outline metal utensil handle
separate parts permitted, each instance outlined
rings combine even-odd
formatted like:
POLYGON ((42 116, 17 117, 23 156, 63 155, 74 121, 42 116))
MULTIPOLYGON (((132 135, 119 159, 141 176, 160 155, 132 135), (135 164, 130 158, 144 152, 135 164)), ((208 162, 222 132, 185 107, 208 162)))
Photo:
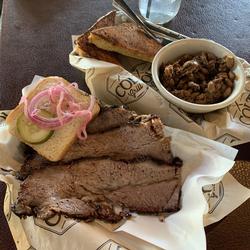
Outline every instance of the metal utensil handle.
POLYGON ((172 30, 161 26, 153 23, 147 20, 145 20, 145 25, 146 25, 151 29, 154 31, 155 31, 174 38, 179 40, 180 39, 184 39, 189 38, 188 36, 184 35, 172 30))
POLYGON ((176 38, 162 33, 154 30, 152 28, 152 32, 160 39, 166 40, 170 42, 171 41, 181 40, 178 38, 176 38))

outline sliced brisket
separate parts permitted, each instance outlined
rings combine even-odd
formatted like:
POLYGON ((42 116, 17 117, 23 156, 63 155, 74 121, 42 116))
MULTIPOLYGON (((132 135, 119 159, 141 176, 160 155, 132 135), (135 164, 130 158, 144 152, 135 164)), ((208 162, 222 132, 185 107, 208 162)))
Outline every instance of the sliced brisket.
POLYGON ((174 211, 179 210, 180 187, 180 175, 182 162, 178 159, 173 159, 170 149, 170 138, 165 136, 163 124, 158 117, 150 115, 138 115, 121 107, 105 107, 98 116, 87 126, 88 138, 84 141, 78 141, 72 145, 62 161, 52 163, 35 153, 31 154, 22 167, 17 177, 23 181, 18 196, 17 202, 13 205, 12 210, 20 216, 34 215, 45 220, 52 217, 57 213, 88 221, 96 218, 110 222, 117 222, 129 215, 128 211, 135 211, 139 213, 156 213, 174 211))
POLYGON ((81 141, 79 140, 73 144, 62 160, 66 162, 85 157, 110 157, 116 160, 132 160, 138 158, 147 157, 166 162, 170 164, 172 161, 172 155, 170 149, 170 139, 164 135, 163 126, 161 120, 157 117, 148 115, 150 116, 134 116, 129 122, 122 126, 102 133, 88 135, 87 140, 81 141))
POLYGON ((124 125, 130 121, 137 114, 133 111, 130 111, 122 107, 104 107, 98 116, 88 124, 87 129, 87 133, 92 134, 99 133, 123 126, 124 125))
POLYGON ((54 163, 54 165, 58 163, 56 163, 48 161, 48 160, 34 152, 28 154, 26 159, 24 163, 21 167, 20 171, 16 173, 16 177, 20 180, 23 180, 34 170, 43 168, 47 166, 53 166, 54 163))
POLYGON ((61 213, 74 218, 80 218, 86 220, 91 220, 96 218, 111 222, 116 222, 122 219, 124 213, 117 213, 114 208, 119 205, 122 209, 144 213, 155 213, 178 210, 179 206, 180 184, 180 174, 181 168, 167 165, 166 163, 159 164, 154 161, 148 160, 140 162, 128 163, 121 161, 115 161, 108 159, 87 159, 64 165, 49 166, 38 170, 33 170, 31 175, 28 176, 21 185, 17 201, 13 206, 13 210, 18 216, 35 215, 40 218, 45 219, 52 217, 56 213, 61 213))

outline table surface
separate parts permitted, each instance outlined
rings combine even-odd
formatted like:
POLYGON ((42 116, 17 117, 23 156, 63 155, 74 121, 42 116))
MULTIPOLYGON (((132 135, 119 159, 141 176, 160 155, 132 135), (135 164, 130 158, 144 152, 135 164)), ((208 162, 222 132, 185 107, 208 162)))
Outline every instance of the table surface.
MULTIPOLYGON (((68 60, 68 55, 71 50, 71 34, 82 34, 98 17, 106 13, 112 9, 111 0, 84 0, 61 1, 53 0, 22 0, 18 1, 12 0, 3 0, 2 29, 0 39, 0 109, 11 109, 19 102, 21 88, 29 83, 35 74, 46 76, 57 75, 64 77, 70 81, 82 82, 82 77, 80 72, 70 66, 68 60)), ((183 0, 178 16, 167 26, 191 37, 200 37, 212 39, 226 46, 237 55, 250 61, 250 20, 249 16, 250 0, 220 0, 201 1, 197 0, 183 0)), ((208 249, 250 249, 250 236, 250 202, 249 200, 220 222, 206 228, 208 249)), ((5 185, 0 182, 0 250, 7 250, 16 249, 2 211, 2 207, 5 190, 5 185)), ((243 184, 250 186, 245 176, 249 176, 249 167, 245 166, 244 170, 235 168, 232 172, 237 179, 243 180, 243 184)), ((248 151, 250 144, 239 145, 238 159, 250 161, 248 151)), ((129 4, 136 8, 136 1, 129 0, 129 4)))

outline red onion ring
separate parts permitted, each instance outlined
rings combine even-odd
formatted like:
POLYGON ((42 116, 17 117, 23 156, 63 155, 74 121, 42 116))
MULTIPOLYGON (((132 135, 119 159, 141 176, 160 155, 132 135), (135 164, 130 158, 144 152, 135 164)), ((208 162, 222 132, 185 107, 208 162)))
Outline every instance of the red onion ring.
MULTIPOLYGON (((54 130, 60 128, 64 125, 70 122, 73 118, 78 117, 83 117, 85 118, 82 125, 77 133, 79 139, 87 139, 86 127, 88 123, 92 118, 92 110, 94 106, 95 102, 95 98, 92 96, 90 96, 90 103, 88 109, 82 109, 80 104, 76 102, 67 89, 61 85, 57 85, 49 88, 40 92, 32 98, 30 102, 24 97, 21 99, 24 103, 24 113, 27 118, 38 126, 44 129, 50 129, 54 130), (55 110, 57 117, 51 118, 47 118, 38 114, 40 109, 39 106, 44 100, 50 102, 50 108, 55 110), (62 105, 66 102, 68 109, 63 111, 62 105)), ((76 83, 69 86, 78 87, 76 83)))

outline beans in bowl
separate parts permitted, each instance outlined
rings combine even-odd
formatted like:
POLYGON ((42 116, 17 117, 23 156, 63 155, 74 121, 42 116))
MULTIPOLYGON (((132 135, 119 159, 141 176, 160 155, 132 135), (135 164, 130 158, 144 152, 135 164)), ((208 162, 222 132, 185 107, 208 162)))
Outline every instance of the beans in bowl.
POLYGON ((220 102, 229 97, 233 89, 236 76, 232 70, 235 64, 233 56, 226 56, 223 58, 219 58, 211 53, 204 51, 194 55, 185 54, 172 63, 169 63, 161 65, 159 72, 160 81, 167 90, 177 97, 189 102, 200 104, 211 104, 220 102))

